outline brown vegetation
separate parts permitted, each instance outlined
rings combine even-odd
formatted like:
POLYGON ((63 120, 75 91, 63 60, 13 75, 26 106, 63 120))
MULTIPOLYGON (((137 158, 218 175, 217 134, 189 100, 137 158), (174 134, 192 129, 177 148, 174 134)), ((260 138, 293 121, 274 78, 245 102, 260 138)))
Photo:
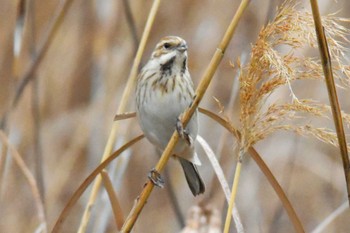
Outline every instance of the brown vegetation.
MULTIPOLYGON (((186 1, 160 2, 148 39, 134 60, 135 55, 152 3, 151 1, 1 1, 0 35, 0 205, 0 232, 50 232, 62 212, 65 219, 59 232, 77 232, 91 193, 89 186, 103 170, 103 178, 88 220, 87 232, 115 232, 121 225, 147 181, 147 173, 159 160, 150 143, 138 136, 141 132, 132 114, 118 115, 117 123, 112 122, 115 114, 134 110, 133 87, 138 64, 147 60, 156 42, 164 35, 180 35, 189 43, 189 68, 195 84, 201 84, 203 75, 217 47, 224 48, 225 54, 207 90, 202 89, 203 99, 200 106, 212 111, 202 110, 200 136, 198 149, 203 165, 199 168, 207 186, 207 193, 196 198, 192 197, 178 164, 171 160, 166 163, 164 174, 167 186, 163 189, 154 188, 132 232, 222 232, 229 196, 237 162, 241 163, 241 173, 235 196, 233 232, 290 232, 302 229, 308 232, 346 232, 350 230, 346 186, 338 140, 329 103, 310 2, 286 1, 252 1, 239 20, 239 25, 227 49, 220 43, 238 5, 237 1, 186 1), (98 166, 103 155, 108 156, 130 140, 134 145, 119 155, 120 150, 113 154, 118 157, 98 166)), ((349 12, 336 10, 350 8, 348 1, 319 1, 324 31, 326 36, 346 134, 350 123, 349 95, 350 77, 349 56, 349 12)))

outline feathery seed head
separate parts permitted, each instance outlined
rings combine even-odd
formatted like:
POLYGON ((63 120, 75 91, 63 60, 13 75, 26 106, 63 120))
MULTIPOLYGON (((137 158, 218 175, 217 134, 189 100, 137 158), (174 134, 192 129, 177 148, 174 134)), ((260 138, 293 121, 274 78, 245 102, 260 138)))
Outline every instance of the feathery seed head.
MULTIPOLYGON (((310 100, 300 99, 293 92, 292 83, 297 80, 323 80, 323 72, 321 62, 317 57, 308 57, 301 55, 304 50, 317 47, 317 39, 314 28, 314 21, 311 13, 305 10, 298 10, 298 4, 293 0, 287 0, 277 11, 275 18, 260 31, 257 42, 253 45, 250 60, 246 65, 238 63, 240 70, 240 114, 242 139, 240 143, 245 150, 277 130, 289 130, 304 135, 312 136, 336 146, 336 134, 326 129, 309 124, 305 126, 301 120, 305 114, 316 117, 329 117, 330 107, 310 100), (289 89, 292 98, 291 102, 284 103, 279 100, 271 103, 272 99, 268 100, 273 92, 284 85, 289 89), (300 120, 294 123, 296 119, 300 120)), ((323 26, 326 33, 329 50, 332 60, 334 76, 338 86, 350 86, 350 69, 348 60, 346 56, 349 32, 341 23, 348 23, 349 19, 343 19, 332 14, 322 17, 323 26)), ((344 122, 348 120, 343 112, 344 122)))

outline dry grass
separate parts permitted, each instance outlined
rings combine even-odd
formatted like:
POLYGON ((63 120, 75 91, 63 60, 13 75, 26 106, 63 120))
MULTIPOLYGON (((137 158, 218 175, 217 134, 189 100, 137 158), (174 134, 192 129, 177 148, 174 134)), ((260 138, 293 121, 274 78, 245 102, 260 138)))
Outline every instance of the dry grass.
MULTIPOLYGON (((257 42, 253 45, 250 61, 245 67, 241 67, 240 84, 240 117, 242 137, 241 144, 245 150, 278 130, 293 130, 301 135, 311 135, 325 142, 336 145, 333 134, 324 128, 314 128, 311 124, 304 127, 289 122, 297 118, 324 117, 328 117, 330 107, 317 103, 310 99, 299 99, 294 92, 292 85, 294 81, 313 80, 324 80, 321 62, 318 57, 306 57, 298 52, 307 48, 313 48, 317 46, 312 14, 304 11, 300 11, 293 1, 286 1, 278 10, 276 18, 265 27, 259 34, 257 42), (281 86, 287 86, 290 92, 291 100, 285 103, 276 99, 266 105, 268 98, 281 86), (283 46, 283 51, 279 50, 283 46)), ((346 45, 350 31, 343 27, 340 22, 350 22, 349 20, 343 19, 331 15, 324 17, 323 25, 327 35, 330 53, 334 62, 334 71, 339 85, 349 85, 350 77, 348 73, 350 67, 345 56, 348 49, 346 45)))
MULTIPOLYGON (((19 2, 1 1, 0 13, 6 20, 0 21, 0 96, 1 129, 5 133, 0 144, 0 232, 45 232, 45 224, 50 231, 71 197, 75 200, 60 232, 77 232, 90 193, 77 188, 82 184, 86 186, 102 171, 102 167, 89 176, 99 163, 130 72, 136 49, 134 29, 130 30, 130 14, 126 13, 123 1, 70 1, 70 9, 66 12, 30 82, 25 86, 16 106, 12 108, 17 89, 35 60, 33 47, 39 51, 52 20, 59 12, 60 1, 38 1, 19 2), (41 198, 37 167, 39 157, 43 170, 44 198, 41 198), (77 191, 81 198, 72 195, 77 191), (21 167, 16 166, 21 157, 21 167), (37 155, 41 151, 42 159, 37 155)), ((306 231, 322 229, 326 232, 349 232, 349 208, 340 208, 346 199, 345 181, 338 149, 338 139, 335 133, 326 91, 311 11, 308 3, 294 5, 290 1, 281 6, 281 1, 251 1, 220 66, 201 103, 204 108, 222 112, 227 117, 221 118, 241 131, 242 136, 239 142, 214 121, 201 117, 201 135, 217 154, 228 183, 232 181, 239 148, 249 151, 253 145, 284 191, 306 231), (243 54, 249 54, 247 58, 242 57, 233 70, 229 60, 235 60, 243 54), (212 95, 222 104, 219 111, 212 95), (239 79, 232 78, 239 72, 239 79), (273 11, 279 5, 278 12, 273 11)), ((212 166, 202 150, 198 149, 203 165, 200 169, 208 189, 205 195, 193 199, 177 162, 170 160, 167 165, 168 173, 165 184, 172 185, 181 212, 175 213, 171 199, 165 190, 155 188, 132 232, 220 232, 226 212, 226 198, 216 179, 212 166), (180 217, 186 217, 187 227, 181 225, 180 217)), ((178 1, 170 3, 161 3, 141 64, 147 59, 156 42, 164 35, 180 35, 189 43, 189 66, 194 82, 198 83, 225 31, 233 12, 238 6, 237 1, 190 1, 178 1)), ((244 232, 294 232, 293 225, 266 178, 256 165, 245 155, 236 198, 237 208, 244 232)), ((349 12, 344 10, 334 14, 337 10, 350 8, 347 0, 319 2, 331 56, 346 133, 350 124, 349 93, 349 12)), ((111 195, 118 198, 122 212, 119 217, 127 215, 147 179, 147 174, 158 159, 149 143, 145 139, 126 151, 106 168, 114 187, 108 186, 111 195)), ((117 227, 106 189, 101 189, 87 226, 88 232, 115 232, 117 227)), ((120 117, 115 149, 141 133, 131 114, 120 117)), ((129 1, 137 35, 141 35, 152 2, 129 1)), ((133 102, 129 101, 124 111, 134 111, 133 102)))

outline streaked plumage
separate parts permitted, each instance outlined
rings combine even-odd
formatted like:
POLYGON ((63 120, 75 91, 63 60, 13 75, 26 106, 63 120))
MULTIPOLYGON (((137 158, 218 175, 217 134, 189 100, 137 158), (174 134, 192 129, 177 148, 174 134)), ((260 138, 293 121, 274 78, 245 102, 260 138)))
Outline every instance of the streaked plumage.
MULTIPOLYGON (((136 91, 136 96, 137 114, 140 125, 146 137, 158 150, 163 151, 175 129, 177 119, 191 103, 194 95, 194 90, 192 81, 187 68, 187 44, 182 38, 174 36, 169 36, 161 39, 152 54, 150 59, 141 71, 138 80, 136 91)), ((184 170, 187 181, 193 194, 197 195, 204 192, 205 188, 203 182, 198 173, 196 165, 201 165, 193 144, 189 145, 185 139, 181 137, 174 150, 174 154, 179 160, 184 170)), ((194 141, 197 135, 198 130, 197 113, 195 113, 185 129, 194 141)))

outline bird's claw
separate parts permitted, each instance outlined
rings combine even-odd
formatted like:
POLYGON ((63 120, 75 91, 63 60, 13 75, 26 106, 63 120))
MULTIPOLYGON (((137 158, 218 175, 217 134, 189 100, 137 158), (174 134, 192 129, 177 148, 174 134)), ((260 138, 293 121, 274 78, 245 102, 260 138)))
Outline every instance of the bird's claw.
POLYGON ((163 178, 162 178, 160 173, 154 168, 149 172, 148 177, 152 182, 155 186, 162 188, 164 187, 164 182, 163 178))
POLYGON ((189 134, 184 128, 182 123, 179 117, 178 116, 176 123, 176 129, 178 133, 181 138, 185 139, 188 145, 191 146, 193 145, 193 140, 191 136, 189 134))
POLYGON ((184 138, 184 132, 185 134, 184 130, 185 131, 183 127, 183 125, 180 118, 178 116, 177 118, 176 125, 176 129, 178 133, 181 138, 184 138))

